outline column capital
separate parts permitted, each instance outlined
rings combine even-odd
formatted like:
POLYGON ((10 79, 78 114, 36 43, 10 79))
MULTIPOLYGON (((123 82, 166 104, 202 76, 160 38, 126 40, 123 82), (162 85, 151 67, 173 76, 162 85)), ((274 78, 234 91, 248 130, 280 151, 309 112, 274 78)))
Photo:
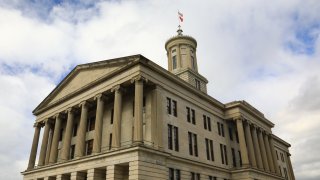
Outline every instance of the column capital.
POLYGON ((74 107, 68 107, 65 111, 65 113, 74 113, 76 111, 74 107))
POLYGON ((245 120, 243 116, 241 115, 231 118, 235 121, 239 121, 238 120, 244 121, 245 120))
POLYGON ((94 100, 96 100, 100 99, 104 101, 109 99, 105 94, 101 93, 98 94, 94 96, 94 100))
POLYGON ((137 81, 145 81, 147 83, 148 81, 149 80, 140 74, 136 76, 135 76, 131 79, 131 83, 133 83, 137 81))
POLYGON ((41 128, 42 127, 42 123, 40 122, 35 122, 33 125, 33 127, 40 127, 41 128))
POLYGON ((111 88, 111 92, 120 92, 124 91, 124 87, 123 89, 119 83, 118 85, 116 85, 111 88))
POLYGON ((58 112, 60 113, 56 113, 53 117, 54 119, 61 118, 62 117, 62 113, 58 112))
POLYGON ((80 102, 78 106, 81 108, 84 107, 88 107, 92 104, 86 100, 81 102, 80 102))

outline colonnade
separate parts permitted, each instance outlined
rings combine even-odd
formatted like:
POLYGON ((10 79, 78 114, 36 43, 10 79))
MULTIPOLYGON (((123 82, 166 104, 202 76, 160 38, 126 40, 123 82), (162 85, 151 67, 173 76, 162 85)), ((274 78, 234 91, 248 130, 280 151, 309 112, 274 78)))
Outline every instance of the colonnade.
MULTIPOLYGON (((40 133, 41 130, 44 126, 44 131, 38 162, 38 166, 56 163, 57 162, 60 131, 62 125, 62 121, 66 121, 62 117, 63 113, 67 115, 65 132, 62 141, 62 146, 59 161, 63 162, 70 159, 70 151, 73 128, 75 112, 75 106, 67 108, 65 111, 57 113, 57 114, 41 122, 38 122, 34 124, 35 129, 28 166, 27 170, 34 169, 35 164, 40 133)), ((145 79, 139 75, 130 82, 135 83, 135 100, 134 109, 135 113, 134 124, 134 135, 133 139, 134 143, 143 143, 143 101, 143 87, 145 79)), ((122 97, 124 89, 119 85, 117 85, 110 90, 114 93, 114 109, 112 134, 113 132, 112 141, 112 148, 115 149, 119 148, 121 143, 121 125, 122 103, 122 97)), ((88 115, 88 111, 90 102, 87 100, 79 103, 78 105, 81 110, 80 120, 76 138, 75 151, 75 158, 82 158, 85 154, 85 149, 86 131, 88 115)), ((95 131, 94 130, 93 148, 92 152, 95 154, 101 152, 102 127, 103 125, 103 115, 104 105, 108 100, 103 93, 99 93, 93 98, 97 106, 96 110, 95 131)))
POLYGON ((248 167, 257 168, 265 171, 275 173, 280 175, 280 171, 279 171, 276 157, 276 153, 274 148, 274 144, 272 136, 267 132, 255 125, 245 120, 241 117, 235 118, 238 133, 240 150, 242 161, 242 167, 248 167))

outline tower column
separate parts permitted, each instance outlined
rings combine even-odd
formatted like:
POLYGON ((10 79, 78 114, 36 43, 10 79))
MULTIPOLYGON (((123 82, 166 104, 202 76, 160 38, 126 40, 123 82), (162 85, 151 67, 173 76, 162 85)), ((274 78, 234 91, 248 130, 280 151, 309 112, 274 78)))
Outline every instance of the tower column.
POLYGON ((262 155, 262 159, 265 171, 269 171, 268 172, 270 171, 268 162, 267 157, 266 149, 265 146, 263 138, 262 131, 260 130, 259 129, 258 134, 259 145, 262 155))
POLYGON ((111 91, 115 93, 114 98, 114 115, 113 120, 114 118, 113 127, 112 145, 112 148, 118 148, 120 147, 121 135, 121 123, 122 105, 122 91, 120 85, 116 85, 111 91))
POLYGON ((45 125, 43 137, 41 147, 40 153, 39 157, 38 166, 41 166, 45 164, 46 153, 47 151, 48 140, 50 128, 49 126, 49 122, 48 118, 45 122, 45 125))
POLYGON ((34 168, 35 164, 36 157, 37 153, 38 144, 40 133, 41 128, 39 124, 37 123, 35 123, 34 128, 35 126, 35 130, 32 144, 31 151, 29 159, 28 167, 27 169, 29 170, 34 168))
POLYGON ((68 108, 67 112, 68 116, 67 122, 65 135, 63 141, 62 149, 61 154, 61 160, 64 161, 68 160, 69 159, 70 149, 72 135, 72 131, 74 120, 74 113, 72 108, 68 108))
POLYGON ((134 79, 135 83, 135 93, 134 114, 134 142, 137 143, 143 143, 143 80, 141 76, 138 77, 134 79))
POLYGON ((79 124, 78 132, 79 132, 77 136, 76 142, 75 157, 79 158, 80 157, 84 156, 85 152, 85 146, 86 130, 87 124, 88 108, 88 104, 85 100, 84 102, 80 103, 81 109, 80 126, 79 124))
POLYGON ((248 151, 250 163, 251 163, 252 167, 257 167, 255 156, 255 154, 253 146, 252 138, 250 130, 250 125, 248 121, 245 125, 245 131, 247 139, 248 151))
POLYGON ((268 139, 268 135, 266 134, 264 134, 264 141, 266 150, 268 163, 269 165, 270 171, 274 173, 275 171, 275 169, 271 153, 270 148, 269 140, 268 139))
POLYGON ((269 140, 270 146, 270 150, 272 155, 273 163, 274 163, 275 171, 279 176, 280 174, 280 172, 278 168, 278 164, 276 156, 275 148, 272 136, 271 135, 270 133, 269 140))
POLYGON ((262 160, 262 156, 260 148, 258 141, 257 131, 256 130, 256 126, 254 125, 251 132, 252 133, 253 141, 254 148, 256 157, 257 163, 259 169, 264 169, 262 160))
POLYGON ((101 143, 103 120, 104 104, 104 100, 105 98, 103 94, 100 94, 96 96, 95 99, 97 102, 96 116, 95 129, 94 135, 93 148, 93 153, 100 153, 101 151, 101 143))
POLYGON ((59 139, 61 126, 61 119, 60 114, 57 114, 55 117, 55 124, 53 136, 53 139, 51 147, 49 162, 50 164, 53 163, 57 162, 58 148, 59 139))
POLYGON ((247 154, 248 150, 247 152, 246 142, 244 134, 244 131, 242 119, 241 117, 236 119, 237 128, 239 140, 240 151, 242 159, 242 166, 244 167, 248 167, 249 165, 248 152, 247 154))

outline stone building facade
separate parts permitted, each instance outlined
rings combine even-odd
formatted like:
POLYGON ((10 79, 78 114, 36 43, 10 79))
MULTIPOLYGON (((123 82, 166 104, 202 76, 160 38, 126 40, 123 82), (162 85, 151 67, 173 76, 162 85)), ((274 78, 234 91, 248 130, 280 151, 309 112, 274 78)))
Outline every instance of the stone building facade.
POLYGON ((236 101, 224 104, 215 99, 207 94, 207 79, 198 73, 196 53, 197 41, 189 36, 182 35, 182 30, 178 29, 178 34, 167 41, 165 46, 168 57, 168 71, 141 55, 136 55, 80 65, 76 66, 38 106, 33 112, 36 117, 34 125, 35 129, 28 166, 22 174, 25 180, 131 180, 143 179, 148 180, 157 179, 181 180, 188 179, 195 180, 206 179, 213 180, 236 179, 260 179, 291 180, 295 179, 290 159, 289 144, 273 134, 271 130, 274 124, 264 117, 262 113, 244 101, 236 101), (40 131, 42 131, 42 142, 39 143, 40 131))

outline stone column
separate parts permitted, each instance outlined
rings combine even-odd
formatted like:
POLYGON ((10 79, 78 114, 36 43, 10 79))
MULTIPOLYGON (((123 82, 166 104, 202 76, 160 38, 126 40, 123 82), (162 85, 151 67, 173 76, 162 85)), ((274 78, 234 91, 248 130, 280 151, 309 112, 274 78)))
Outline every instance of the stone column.
MULTIPOLYGON (((109 165, 111 166, 107 166, 106 176, 106 180, 119 180, 123 179, 123 172, 121 166, 117 165, 109 165)), ((130 161, 129 164, 131 163, 130 161)), ((130 179, 130 174, 129 177, 130 179)))
POLYGON ((41 128, 38 123, 35 123, 34 128, 35 126, 35 130, 32 144, 31 151, 29 159, 28 167, 27 169, 29 170, 34 168, 35 164, 36 157, 37 153, 38 144, 40 133, 41 128))
POLYGON ((253 141, 254 148, 256 157, 257 163, 259 169, 264 169, 262 160, 262 156, 259 145, 258 140, 257 132, 256 130, 256 126, 254 125, 251 132, 252 133, 253 141))
POLYGON ((275 169, 275 171, 279 176, 280 174, 280 170, 279 172, 278 164, 276 156, 275 148, 272 136, 270 135, 269 137, 270 149, 274 165, 275 169))
POLYGON ((52 123, 49 124, 50 129, 49 134, 48 143, 47 147, 48 146, 47 148, 45 161, 45 165, 49 164, 50 152, 52 143, 53 135, 52 123))
POLYGON ((38 163, 38 166, 43 166, 45 163, 46 154, 48 142, 49 133, 50 129, 49 125, 49 121, 48 118, 45 122, 45 126, 43 135, 41 147, 40 152, 38 163))
POLYGON ((60 114, 57 114, 55 117, 55 125, 54 130, 52 143, 51 148, 49 162, 51 164, 57 162, 58 150, 58 146, 60 133, 61 127, 61 119, 60 114))
POLYGON ((114 115, 113 120, 114 118, 113 127, 112 144, 112 148, 118 148, 120 147, 121 135, 121 123, 122 105, 122 91, 120 85, 116 85, 111 91, 115 93, 114 100, 114 115))
POLYGON ((70 149, 71 141, 72 137, 72 133, 74 121, 74 112, 72 108, 68 108, 67 112, 68 116, 66 128, 65 135, 63 141, 61 153, 61 161, 65 161, 69 159, 70 149))
POLYGON ((139 77, 135 79, 135 93, 134 114, 134 139, 133 137, 134 143, 143 143, 143 81, 141 77, 139 77))
POLYGON ((259 146, 262 154, 262 159, 265 171, 268 171, 269 173, 270 170, 267 157, 266 149, 264 143, 262 132, 263 131, 259 130, 258 133, 259 146))
POLYGON ((88 108, 88 104, 85 100, 84 102, 80 103, 81 111, 80 124, 78 130, 77 138, 76 140, 75 153, 75 157, 79 158, 85 155, 85 146, 86 130, 87 124, 88 108))
POLYGON ((269 167, 271 172, 275 173, 275 169, 271 153, 270 148, 269 140, 268 139, 268 135, 266 134, 264 134, 264 141, 266 150, 267 156, 269 167))
POLYGON ((242 166, 244 167, 248 167, 249 165, 248 153, 247 149, 246 144, 244 133, 243 122, 242 123, 242 118, 237 118, 236 121, 238 134, 239 140, 239 146, 241 154, 242 160, 242 166))
POLYGON ((249 159, 252 166, 252 167, 256 168, 257 167, 257 163, 256 162, 254 149, 253 144, 251 133, 250 126, 249 122, 245 124, 245 131, 248 149, 249 159))
POLYGON ((159 148, 159 149, 163 148, 162 132, 163 114, 163 107, 164 107, 162 94, 162 90, 160 86, 158 85, 157 84, 155 88, 152 92, 151 101, 151 138, 155 148, 159 148))
POLYGON ((96 116, 95 129, 94 134, 93 149, 93 153, 100 153, 101 151, 101 145, 103 121, 104 104, 104 100, 105 98, 103 94, 100 94, 96 96, 95 99, 97 102, 96 116))
POLYGON ((287 156, 286 160, 287 158, 288 170, 291 177, 291 180, 295 180, 295 177, 293 171, 292 164, 290 159, 290 155, 291 154, 287 153, 287 156))
POLYGON ((87 180, 106 180, 106 169, 89 169, 87 172, 87 180))

